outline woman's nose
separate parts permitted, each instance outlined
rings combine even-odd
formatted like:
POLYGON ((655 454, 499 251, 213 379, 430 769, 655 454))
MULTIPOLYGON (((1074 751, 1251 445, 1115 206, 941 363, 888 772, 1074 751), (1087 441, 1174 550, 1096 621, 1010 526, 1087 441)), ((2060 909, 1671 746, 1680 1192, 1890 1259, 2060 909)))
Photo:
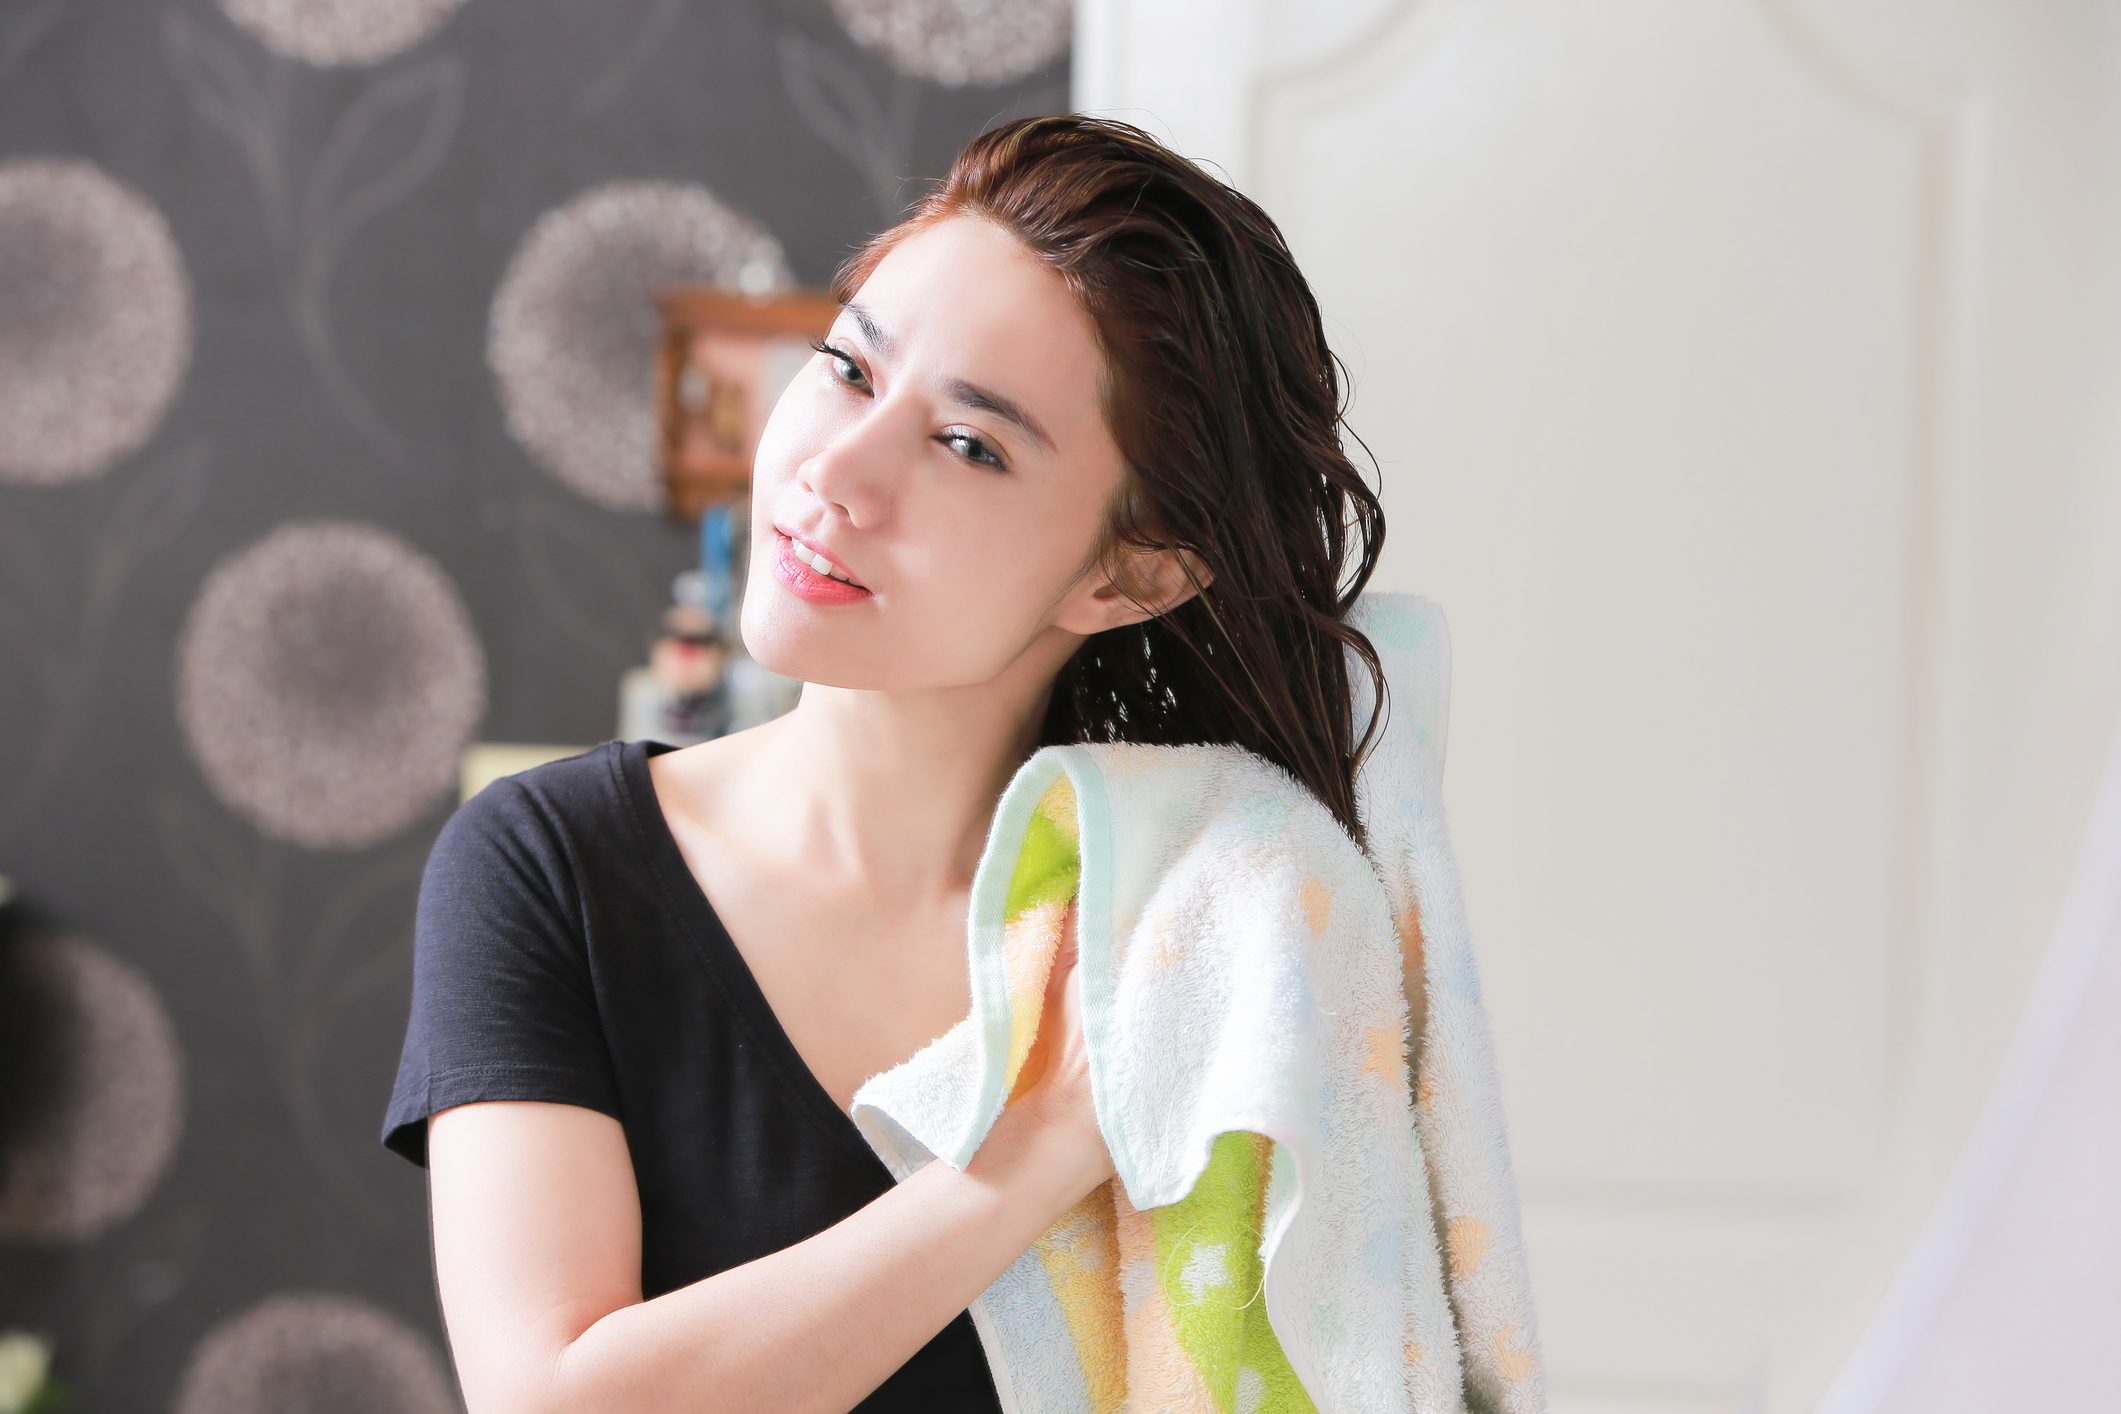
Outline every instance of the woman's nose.
POLYGON ((898 452, 893 445, 894 432, 887 415, 873 410, 842 429, 798 468, 798 482, 821 502, 837 506, 855 528, 869 528, 878 523, 889 509, 898 452))

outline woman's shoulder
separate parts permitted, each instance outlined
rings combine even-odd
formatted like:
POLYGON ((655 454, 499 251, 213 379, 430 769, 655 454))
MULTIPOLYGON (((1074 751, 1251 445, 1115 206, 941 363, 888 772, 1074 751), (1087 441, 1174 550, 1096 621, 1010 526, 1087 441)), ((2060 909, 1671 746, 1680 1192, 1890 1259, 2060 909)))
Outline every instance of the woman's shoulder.
POLYGON ((641 751, 647 744, 643 742, 612 738, 571 754, 555 757, 495 779, 489 785, 511 782, 528 796, 545 799, 564 800, 608 791, 623 764, 626 753, 641 751))
POLYGON ((622 788, 626 753, 641 750, 644 744, 614 738, 568 755, 557 757, 488 780, 458 807, 458 814, 471 813, 504 820, 531 814, 544 816, 554 823, 573 818, 583 811, 609 807, 622 788))
POLYGON ((437 848, 507 851, 597 872, 599 863, 634 868, 655 854, 662 837, 676 825, 688 831, 713 823, 733 770, 741 766, 754 747, 754 730, 682 746, 655 739, 614 739, 489 780, 459 806, 445 826, 437 848))
POLYGON ((639 744, 612 739, 587 749, 489 779, 451 811, 434 844, 437 858, 506 855, 521 861, 535 860, 547 871, 564 864, 583 842, 609 837, 612 812, 620 807, 624 751, 639 744))

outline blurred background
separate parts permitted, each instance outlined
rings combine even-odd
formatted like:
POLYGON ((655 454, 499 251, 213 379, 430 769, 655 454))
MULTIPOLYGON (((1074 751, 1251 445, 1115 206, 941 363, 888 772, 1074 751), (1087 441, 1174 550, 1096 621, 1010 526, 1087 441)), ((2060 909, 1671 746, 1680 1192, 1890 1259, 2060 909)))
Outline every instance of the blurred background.
POLYGON ((697 740, 787 709, 796 687, 751 665, 731 632, 743 571, 745 454, 832 268, 995 120, 1071 108, 1135 121, 1246 190, 1283 225, 1353 381, 1349 420, 1379 466, 1391 536, 1374 587, 1429 595, 1452 624, 1449 804, 1499 1057, 1554 1410, 1567 1414, 2121 1409, 2108 1351, 2121 1317, 2121 493, 2121 0, 649 0, 596 7, 526 0, 4 0, 0 42, 0 1333, 0 1412, 26 1406, 40 1377, 91 1410, 453 1410, 420 1175, 376 1142, 406 1018, 413 900, 428 846, 456 803, 493 775, 623 735, 697 740))

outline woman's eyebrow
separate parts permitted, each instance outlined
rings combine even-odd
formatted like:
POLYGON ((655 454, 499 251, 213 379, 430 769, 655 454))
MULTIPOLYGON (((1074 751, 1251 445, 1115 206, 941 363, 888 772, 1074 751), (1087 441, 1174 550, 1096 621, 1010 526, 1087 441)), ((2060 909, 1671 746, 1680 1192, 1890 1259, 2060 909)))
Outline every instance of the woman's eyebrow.
MULTIPOLYGON (((1043 426, 1029 411, 1016 401, 960 378, 944 379, 942 386, 946 395, 961 406, 991 412, 1016 425, 1051 453, 1057 452, 1054 442, 1043 426)), ((879 324, 868 310, 857 302, 849 301, 842 306, 857 322, 866 340, 888 359, 897 356, 897 345, 894 337, 879 324)))

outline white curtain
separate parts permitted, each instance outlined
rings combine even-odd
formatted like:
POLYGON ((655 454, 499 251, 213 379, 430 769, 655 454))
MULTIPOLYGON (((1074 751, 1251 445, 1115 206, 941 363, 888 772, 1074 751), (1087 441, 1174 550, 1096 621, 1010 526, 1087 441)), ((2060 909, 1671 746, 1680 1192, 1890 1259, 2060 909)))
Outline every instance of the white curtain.
POLYGON ((2109 1414, 2121 1406, 2113 1355, 2121 1333, 2121 737, 2116 737, 2065 907, 2007 1061, 1951 1182, 1880 1312, 1821 1407, 1818 1414, 1987 1414, 2000 1410, 2038 1410, 2045 1414, 2109 1414))

